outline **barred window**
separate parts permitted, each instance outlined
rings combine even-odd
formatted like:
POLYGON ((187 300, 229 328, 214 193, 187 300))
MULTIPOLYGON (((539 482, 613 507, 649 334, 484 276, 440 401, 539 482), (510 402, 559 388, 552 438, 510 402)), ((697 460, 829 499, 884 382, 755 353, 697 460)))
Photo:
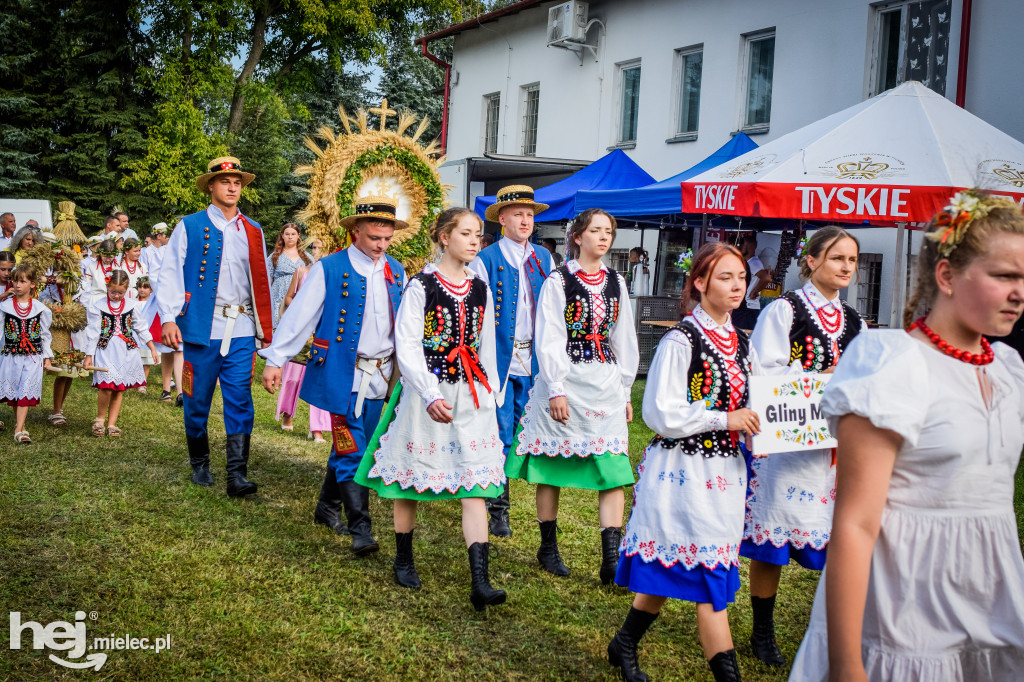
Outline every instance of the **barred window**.
POLYGON ((539 103, 539 85, 534 84, 523 88, 523 105, 522 156, 536 156, 539 103))
POLYGON ((500 93, 494 93, 485 96, 484 153, 497 153, 497 147, 499 124, 500 100, 500 93))

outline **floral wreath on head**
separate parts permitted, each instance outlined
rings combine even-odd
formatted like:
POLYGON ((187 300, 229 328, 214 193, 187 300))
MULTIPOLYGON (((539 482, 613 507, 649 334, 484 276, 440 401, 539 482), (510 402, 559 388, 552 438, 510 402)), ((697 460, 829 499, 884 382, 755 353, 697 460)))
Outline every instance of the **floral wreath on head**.
POLYGON ((937 243, 936 249, 941 257, 948 258, 952 253, 965 239, 968 229, 975 220, 986 217, 992 210, 999 208, 1017 208, 1016 203, 1009 199, 990 195, 975 189, 962 190, 951 198, 950 203, 932 219, 932 225, 944 228, 928 232, 925 237, 937 243))
POLYGON ((122 253, 122 250, 115 247, 116 248, 112 250, 108 250, 100 248, 99 243, 91 248, 91 253, 96 254, 100 256, 112 257, 116 257, 122 253))

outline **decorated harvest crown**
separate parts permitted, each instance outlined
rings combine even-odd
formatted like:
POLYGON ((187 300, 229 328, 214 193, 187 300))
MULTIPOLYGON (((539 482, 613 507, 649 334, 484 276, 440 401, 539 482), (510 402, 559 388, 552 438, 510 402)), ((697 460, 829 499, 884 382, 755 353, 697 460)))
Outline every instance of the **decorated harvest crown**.
POLYGON ((397 231, 408 227, 408 223, 398 219, 396 214, 397 202, 390 196, 382 195, 359 197, 355 201, 355 213, 341 219, 340 223, 342 227, 350 230, 354 228, 357 220, 368 218, 393 222, 397 231))
POLYGON ((1017 204, 1008 198, 989 195, 974 189, 969 189, 957 193, 950 199, 950 203, 932 220, 932 225, 943 228, 926 233, 925 237, 938 243, 936 248, 941 257, 948 258, 952 253, 964 240, 968 230, 973 222, 988 215, 994 209, 1003 208, 1018 209, 1017 204))

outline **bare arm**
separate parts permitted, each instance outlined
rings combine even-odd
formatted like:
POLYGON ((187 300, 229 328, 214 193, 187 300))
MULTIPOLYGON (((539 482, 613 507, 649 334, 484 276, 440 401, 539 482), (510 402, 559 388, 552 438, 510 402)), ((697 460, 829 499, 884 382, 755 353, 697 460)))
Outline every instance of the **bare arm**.
POLYGON ((849 413, 839 420, 836 436, 839 442, 836 504, 827 566, 826 595, 830 682, 866 681, 861 645, 863 618, 873 550, 876 542, 896 456, 902 443, 901 437, 894 432, 875 427, 868 419, 849 413))

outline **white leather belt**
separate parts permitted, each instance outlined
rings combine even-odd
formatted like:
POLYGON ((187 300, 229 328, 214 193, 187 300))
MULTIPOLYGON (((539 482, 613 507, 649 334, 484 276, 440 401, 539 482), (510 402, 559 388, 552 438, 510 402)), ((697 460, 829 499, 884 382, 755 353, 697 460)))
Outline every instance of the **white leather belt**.
POLYGON ((215 311, 227 319, 226 321, 220 351, 221 356, 225 357, 228 355, 235 325, 236 320, 239 314, 252 316, 252 308, 249 303, 244 305, 238 305, 216 306, 215 311))
POLYGON ((522 350, 530 351, 532 354, 532 340, 527 341, 515 341, 513 347, 513 354, 527 376, 531 374, 531 369, 527 367, 521 356, 515 351, 522 350))
POLYGON ((372 359, 370 358, 358 357, 356 363, 356 368, 362 371, 363 373, 358 392, 354 411, 355 417, 361 417, 363 403, 373 377, 391 360, 390 355, 388 358, 372 359))

